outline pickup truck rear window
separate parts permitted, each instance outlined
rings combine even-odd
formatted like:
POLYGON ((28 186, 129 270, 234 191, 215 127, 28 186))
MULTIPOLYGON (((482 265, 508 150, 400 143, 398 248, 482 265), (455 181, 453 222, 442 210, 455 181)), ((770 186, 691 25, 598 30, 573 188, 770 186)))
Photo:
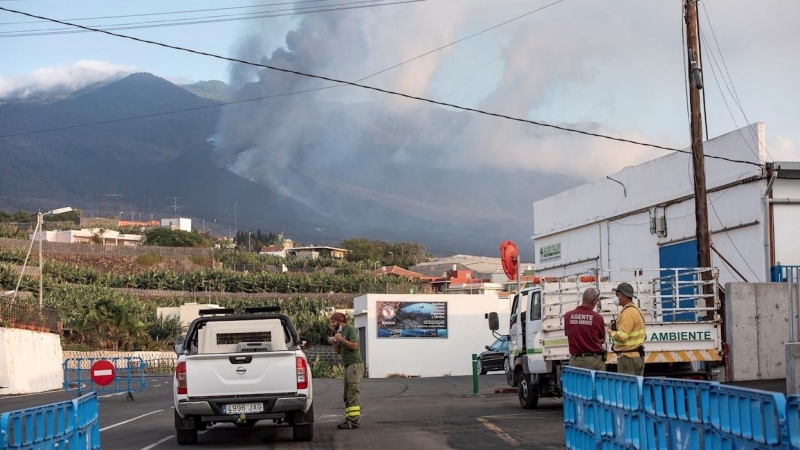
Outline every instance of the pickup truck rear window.
POLYGON ((262 332, 254 332, 232 333, 218 333, 216 336, 217 345, 224 345, 237 344, 241 342, 272 342, 272 333, 269 331, 264 331, 262 332))

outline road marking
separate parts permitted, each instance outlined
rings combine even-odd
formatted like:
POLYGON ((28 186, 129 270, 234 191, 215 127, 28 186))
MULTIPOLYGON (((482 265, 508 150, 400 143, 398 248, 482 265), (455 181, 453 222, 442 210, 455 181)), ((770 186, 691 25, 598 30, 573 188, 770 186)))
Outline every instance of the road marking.
POLYGON ((165 411, 163 410, 158 410, 156 411, 150 412, 131 419, 112 425, 100 429, 100 433, 101 432, 123 425, 124 425, 145 417, 165 411))
POLYGON ((485 427, 496 434, 500 438, 506 442, 513 447, 519 447, 520 445, 518 441, 506 433, 499 427, 493 424, 483 417, 479 417, 477 420, 481 422, 485 427))
POLYGON ((127 393, 127 391, 123 392, 116 393, 98 396, 98 398, 106 398, 115 396, 119 396, 127 393))
POLYGON ((152 388, 159 387, 162 385, 160 384, 156 384, 151 386, 152 388))
POLYGON ((481 416, 481 418, 486 419, 507 418, 529 418, 533 415, 530 413, 524 413, 522 414, 513 414, 499 415, 485 416, 481 416))
POLYGON ((173 438, 172 434, 152 444, 142 448, 141 450, 150 450, 163 443, 173 438))

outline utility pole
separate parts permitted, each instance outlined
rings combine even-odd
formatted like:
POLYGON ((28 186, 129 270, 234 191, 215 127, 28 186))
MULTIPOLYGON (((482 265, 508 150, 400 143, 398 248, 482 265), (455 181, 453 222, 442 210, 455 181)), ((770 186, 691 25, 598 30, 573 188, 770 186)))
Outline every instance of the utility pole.
MULTIPOLYGON (((707 269, 712 267, 711 257, 705 170, 704 164, 703 133, 700 91, 703 87, 702 72, 699 63, 699 45, 697 9, 697 0, 685 0, 684 7, 687 36, 689 70, 687 74, 690 94, 692 157, 694 177, 696 234, 698 254, 697 259, 698 268, 707 269)), ((703 281, 711 280, 711 273, 706 271, 702 277, 703 281)), ((704 294, 710 294, 713 289, 712 286, 704 285, 704 294)), ((714 299, 707 296, 706 301, 713 305, 714 299)))
POLYGON ((238 233, 238 219, 237 214, 238 202, 235 202, 234 216, 235 216, 234 228, 235 228, 237 235, 238 233))

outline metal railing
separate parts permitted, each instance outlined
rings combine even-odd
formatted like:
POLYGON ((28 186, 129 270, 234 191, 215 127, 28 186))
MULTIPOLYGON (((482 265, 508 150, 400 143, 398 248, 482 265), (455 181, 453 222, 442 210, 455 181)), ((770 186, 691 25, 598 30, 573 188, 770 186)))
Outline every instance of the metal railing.
POLYGON ((792 265, 786 266, 779 265, 773 267, 771 273, 771 282, 787 282, 787 278, 791 276, 794 280, 798 280, 796 275, 800 269, 800 266, 796 265, 792 265))
POLYGON ((10 328, 25 329, 35 331, 60 333, 58 315, 55 309, 47 307, 40 308, 36 305, 26 302, 14 301, 2 299, 0 302, 0 327, 10 328))
POLYGON ((637 269, 591 270, 590 272, 552 279, 544 279, 542 285, 544 295, 558 297, 557 302, 549 301, 543 304, 544 308, 543 314, 545 319, 559 318, 578 304, 584 291, 589 288, 599 289, 602 297, 609 298, 615 295, 611 289, 621 282, 627 282, 632 285, 638 306, 648 321, 661 322, 702 322, 719 319, 719 299, 718 270, 713 268, 676 268, 672 269, 637 269), (708 306, 709 300, 713 301, 713 306, 708 306))

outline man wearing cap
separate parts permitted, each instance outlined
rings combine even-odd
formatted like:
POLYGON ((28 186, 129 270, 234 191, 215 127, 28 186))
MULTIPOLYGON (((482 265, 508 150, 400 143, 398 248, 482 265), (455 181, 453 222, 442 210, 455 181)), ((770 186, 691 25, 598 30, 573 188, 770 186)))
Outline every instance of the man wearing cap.
POLYGON ((569 366, 599 371, 604 371, 606 368, 604 355, 605 329, 603 317, 595 311, 601 294, 594 288, 589 288, 584 291, 581 304, 575 309, 566 313, 564 317, 565 330, 568 340, 571 357, 569 366))
POLYGON ((345 421, 337 427, 346 430, 358 429, 360 425, 360 397, 361 383, 364 373, 364 367, 359 349, 359 334, 355 327, 347 323, 346 317, 340 312, 336 312, 331 316, 330 323, 331 327, 336 330, 335 336, 329 338, 329 342, 342 357, 342 362, 345 367, 344 387, 345 421))
POLYGON ((612 321, 611 328, 609 335, 612 339, 613 345, 612 349, 617 355, 617 372, 630 375, 643 376, 644 372, 644 343, 646 334, 643 315, 633 302, 634 294, 633 287, 628 283, 622 283, 615 289, 616 297, 613 302, 623 308, 616 321, 612 321))

